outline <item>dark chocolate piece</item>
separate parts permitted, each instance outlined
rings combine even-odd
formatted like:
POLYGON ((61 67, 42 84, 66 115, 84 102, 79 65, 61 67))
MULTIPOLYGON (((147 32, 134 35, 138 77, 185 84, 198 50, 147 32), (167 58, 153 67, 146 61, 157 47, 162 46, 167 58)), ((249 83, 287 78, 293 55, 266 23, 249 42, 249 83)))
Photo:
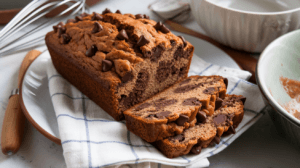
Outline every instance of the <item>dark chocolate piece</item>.
POLYGON ((134 16, 137 18, 135 19, 139 19, 143 18, 143 15, 142 14, 138 14, 134 16))
POLYGON ((67 34, 62 34, 61 43, 64 44, 68 44, 71 39, 71 37, 67 34))
POLYGON ((223 103, 223 100, 221 98, 217 98, 217 99, 215 103, 215 110, 217 110, 222 107, 223 103))
POLYGON ((125 83, 132 80, 133 79, 133 75, 131 71, 127 72, 122 78, 123 79, 121 79, 123 83, 125 83))
POLYGON ((206 89, 202 92, 205 94, 214 94, 215 90, 216 91, 214 87, 210 87, 206 89))
POLYGON ((143 34, 141 37, 140 35, 139 41, 138 39, 137 46, 139 46, 140 47, 145 45, 149 43, 150 41, 148 39, 147 40, 143 34))
POLYGON ((187 85, 179 87, 174 90, 175 93, 184 93, 190 91, 199 87, 203 84, 200 83, 199 84, 195 84, 187 85))
POLYGON ((96 21, 102 21, 103 19, 103 17, 97 13, 95 12, 92 13, 94 14, 91 20, 94 21, 98 20, 96 21))
POLYGON ((190 153, 195 154, 200 154, 201 152, 202 147, 200 145, 196 144, 197 145, 194 145, 190 151, 190 153))
POLYGON ((225 121, 226 123, 227 117, 225 114, 219 114, 213 118, 213 123, 214 121, 215 125, 219 125, 224 123, 225 121))
POLYGON ((143 15, 145 19, 149 19, 151 18, 147 15, 145 14, 143 15))
POLYGON ((177 103, 177 100, 175 99, 170 99, 162 100, 160 99, 156 101, 155 100, 154 104, 156 108, 156 109, 160 109, 165 107, 168 106, 172 105, 173 104, 177 103))
POLYGON ((106 8, 102 13, 103 15, 108 13, 112 13, 110 9, 106 8))
POLYGON ((123 29, 122 29, 117 36, 118 39, 123 40, 128 40, 129 39, 127 34, 125 30, 123 29))
POLYGON ((170 115, 172 113, 169 111, 165 111, 155 114, 155 117, 161 119, 166 117, 170 115))
POLYGON ((90 57, 94 56, 97 51, 97 49, 96 45, 92 45, 86 52, 86 56, 90 57))
POLYGON ((120 10, 118 10, 114 13, 122 14, 120 10))
POLYGON ((75 23, 77 21, 74 19, 69 19, 68 18, 67 23, 75 23))
POLYGON ((220 140, 221 138, 217 136, 215 136, 213 140, 212 139, 211 144, 215 143, 218 144, 220 143, 220 140))
POLYGON ((198 123, 205 123, 206 121, 206 113, 203 111, 198 111, 196 116, 197 122, 198 123))
POLYGON ((246 98, 247 97, 239 97, 237 98, 243 102, 243 104, 245 104, 246 98))
POLYGON ((235 134, 236 133, 235 128, 231 125, 227 131, 228 134, 235 134))
POLYGON ((102 60, 102 71, 105 72, 109 71, 112 67, 112 61, 108 60, 102 60))
POLYGON ((75 18, 76 22, 82 21, 83 20, 81 16, 76 16, 75 18))
POLYGON ((161 23, 163 22, 157 22, 157 23, 154 27, 157 31, 161 31, 162 33, 166 33, 165 34, 170 32, 170 30, 163 24, 161 23))
POLYGON ((201 105, 201 102, 195 97, 191 98, 189 98, 184 100, 182 103, 182 105, 186 105, 193 106, 201 105))
POLYGON ((192 80, 190 78, 188 79, 186 79, 179 83, 181 84, 179 84, 180 86, 188 83, 192 80))
POLYGON ((92 30, 92 34, 100 32, 102 30, 103 30, 102 24, 101 26, 100 23, 96 22, 94 22, 94 28, 92 30))
POLYGON ((155 47, 152 54, 151 59, 152 62, 156 62, 161 56, 163 49, 161 46, 156 46, 158 47, 155 47))
POLYGON ((180 115, 179 117, 176 121, 177 125, 182 126, 184 126, 184 123, 188 121, 189 119, 189 117, 185 115, 181 114, 180 115))
POLYGON ((135 108, 137 109, 135 109, 136 111, 143 110, 145 108, 149 107, 150 106, 152 105, 149 103, 144 103, 142 104, 135 108))
POLYGON ((228 86, 228 80, 229 79, 225 78, 223 79, 227 89, 228 86))
POLYGON ((187 43, 184 37, 182 36, 177 36, 180 37, 182 40, 185 48, 187 45, 187 43))
POLYGON ((60 38, 62 34, 64 34, 66 30, 66 28, 64 27, 58 27, 57 32, 58 30, 58 37, 60 38))

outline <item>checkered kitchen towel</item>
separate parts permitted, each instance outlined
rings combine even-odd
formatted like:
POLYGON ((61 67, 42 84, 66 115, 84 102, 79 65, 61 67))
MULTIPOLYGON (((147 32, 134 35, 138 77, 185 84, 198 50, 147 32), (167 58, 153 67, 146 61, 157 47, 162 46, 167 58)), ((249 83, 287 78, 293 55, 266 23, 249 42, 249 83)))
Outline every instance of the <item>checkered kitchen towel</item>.
POLYGON ((49 83, 49 89, 58 122, 59 130, 66 163, 68 168, 83 167, 101 167, 121 165, 128 167, 171 167, 175 166, 204 167, 210 165, 206 158, 221 151, 225 148, 253 124, 257 121, 262 114, 260 111, 265 107, 261 95, 257 86, 246 81, 251 75, 250 73, 245 71, 223 67, 207 63, 198 57, 194 55, 190 70, 189 75, 220 75, 228 78, 229 82, 228 89, 228 94, 238 94, 247 97, 244 119, 237 129, 236 134, 226 137, 221 138, 220 144, 202 150, 201 154, 197 155, 188 155, 170 159, 166 158, 155 148, 127 130, 124 121, 120 122, 116 121, 98 106, 69 83, 57 73, 50 60, 47 68, 49 83))

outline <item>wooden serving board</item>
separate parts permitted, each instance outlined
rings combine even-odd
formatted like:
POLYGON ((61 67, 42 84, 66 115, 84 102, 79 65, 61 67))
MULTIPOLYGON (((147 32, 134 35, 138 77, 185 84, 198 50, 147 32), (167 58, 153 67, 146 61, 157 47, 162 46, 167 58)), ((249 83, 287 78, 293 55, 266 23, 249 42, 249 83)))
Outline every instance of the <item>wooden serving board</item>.
POLYGON ((230 56, 241 68, 242 69, 248 71, 252 74, 252 77, 248 80, 251 82, 256 83, 255 74, 257 59, 251 56, 251 54, 246 52, 236 50, 229 47, 223 45, 209 37, 200 33, 187 28, 175 22, 168 20, 164 22, 170 29, 196 37, 197 37, 210 43, 214 45, 222 50, 230 56))

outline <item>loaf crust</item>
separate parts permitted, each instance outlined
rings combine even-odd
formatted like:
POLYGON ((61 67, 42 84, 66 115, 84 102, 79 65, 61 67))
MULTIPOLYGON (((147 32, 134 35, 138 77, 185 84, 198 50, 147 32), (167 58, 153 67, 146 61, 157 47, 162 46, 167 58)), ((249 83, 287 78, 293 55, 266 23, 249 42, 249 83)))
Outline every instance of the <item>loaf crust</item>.
POLYGON ((164 138, 180 134, 186 129, 195 125, 194 121, 199 110, 205 112, 208 116, 213 114, 215 107, 215 102, 217 98, 225 98, 226 92, 226 80, 228 79, 218 76, 191 76, 180 82, 179 82, 142 103, 136 105, 124 112, 127 129, 148 142, 152 142, 164 139, 164 138))
POLYGON ((190 43, 158 26, 156 22, 142 15, 142 17, 129 14, 111 13, 106 11, 102 14, 94 13, 90 15, 84 15, 64 25, 62 24, 57 26, 54 31, 48 33, 45 38, 46 44, 50 53, 54 66, 61 75, 82 92, 107 112, 116 120, 120 120, 124 119, 123 111, 165 89, 180 80, 186 78, 190 65, 194 49, 190 43))
POLYGON ((181 134, 158 141, 152 144, 163 153, 167 158, 172 158, 187 154, 189 153, 198 154, 200 153, 202 148, 206 148, 213 143, 220 143, 216 140, 225 133, 229 134, 235 132, 229 132, 234 130, 239 124, 242 121, 244 114, 243 96, 231 95, 226 95, 226 98, 224 99, 220 108, 216 110, 212 116, 207 116, 205 122, 199 123, 198 120, 195 126, 187 129, 181 134), (213 120, 217 117, 221 117, 225 117, 223 116, 227 117, 219 123, 213 120))

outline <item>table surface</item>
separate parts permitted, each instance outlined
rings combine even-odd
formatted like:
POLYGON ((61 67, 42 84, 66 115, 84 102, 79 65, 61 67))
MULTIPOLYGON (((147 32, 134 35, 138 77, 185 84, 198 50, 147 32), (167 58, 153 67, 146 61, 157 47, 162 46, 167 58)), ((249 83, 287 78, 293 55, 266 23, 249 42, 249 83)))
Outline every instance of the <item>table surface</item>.
MULTIPOLYGON (((299 167, 298 160, 300 157, 300 151, 290 144, 282 137, 277 132, 268 114, 265 114, 261 119, 223 151, 209 158, 210 163, 210 167, 222 167, 226 168, 245 167, 270 167, 274 168, 279 167, 299 167)), ((19 152, 12 156, 6 156, 0 153, 0 168, 8 167, 21 168, 26 167, 41 168, 59 168, 66 167, 63 156, 63 150, 60 146, 49 140, 37 131, 31 124, 27 122, 25 130, 25 136, 19 152)), ((2 120, 8 102, 7 98, 8 98, 12 89, 17 87, 17 82, 18 70, 25 53, 23 52, 12 56, 0 58, 0 74, 1 78, 0 83, 0 131, 2 128, 2 120)), ((128 0, 124 1, 120 0, 105 0, 91 7, 91 11, 102 11, 107 7, 113 11, 120 9, 122 13, 144 13, 150 16, 151 19, 158 20, 160 19, 151 13, 146 7, 155 0, 142 1, 136 0, 128 0)), ((206 34, 191 16, 183 25, 191 29, 206 34)))

